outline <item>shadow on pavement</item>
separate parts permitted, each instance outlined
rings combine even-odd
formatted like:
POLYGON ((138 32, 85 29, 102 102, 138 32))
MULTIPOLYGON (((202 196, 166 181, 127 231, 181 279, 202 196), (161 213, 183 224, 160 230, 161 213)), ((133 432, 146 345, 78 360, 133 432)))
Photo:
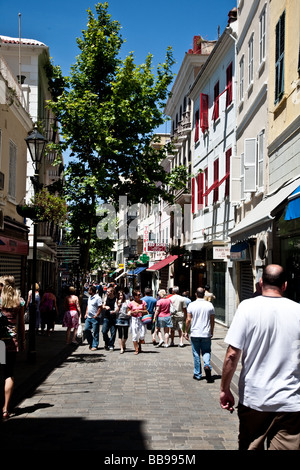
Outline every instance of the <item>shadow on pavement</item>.
MULTIPOLYGON (((54 451, 58 450, 71 451, 95 450, 99 451, 120 450, 146 450, 143 435, 141 429, 142 421, 94 420, 86 420, 79 418, 32 418, 28 417, 25 419, 13 419, 0 423, 1 445, 4 450, 16 450, 16 442, 18 452, 21 450, 27 450, 40 451, 47 450, 54 451)), ((38 407, 27 407, 29 413, 35 411, 38 407), (31 410, 29 408, 36 408, 31 410)), ((43 403, 42 407, 52 406, 51 405, 43 403)))

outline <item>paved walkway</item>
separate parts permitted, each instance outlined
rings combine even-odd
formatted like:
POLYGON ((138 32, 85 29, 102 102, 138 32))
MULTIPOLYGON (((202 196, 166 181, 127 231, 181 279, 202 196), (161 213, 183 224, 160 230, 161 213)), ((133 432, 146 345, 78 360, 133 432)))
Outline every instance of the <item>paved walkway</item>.
MULTIPOLYGON (((148 331, 142 354, 134 355, 131 339, 127 342, 127 351, 121 355, 117 344, 114 352, 104 351, 102 339, 97 352, 91 352, 85 343, 74 347, 65 345, 65 329, 58 325, 50 337, 37 336, 37 364, 28 364, 24 353, 20 354, 16 371, 16 384, 14 398, 14 414, 7 422, 0 424, 0 429, 5 432, 1 442, 6 449, 14 448, 17 441, 20 450, 82 450, 114 451, 147 450, 167 450, 182 451, 205 450, 237 450, 238 420, 236 411, 232 414, 221 409, 219 403, 220 373, 226 349, 224 339, 227 329, 217 323, 212 344, 213 383, 207 383, 205 379, 198 381, 193 380, 193 363, 191 347, 186 340, 184 348, 154 348, 148 331)), ((234 376, 233 392, 237 391, 237 375, 234 376)))

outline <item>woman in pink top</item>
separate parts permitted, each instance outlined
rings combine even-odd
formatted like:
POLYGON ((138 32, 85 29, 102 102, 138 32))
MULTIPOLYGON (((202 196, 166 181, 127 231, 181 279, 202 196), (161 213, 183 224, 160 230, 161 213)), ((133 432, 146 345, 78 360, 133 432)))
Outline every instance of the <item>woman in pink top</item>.
POLYGON ((169 340, 170 330, 173 326, 171 316, 170 309, 171 299, 166 297, 166 291, 161 289, 158 293, 159 297, 160 297, 156 304, 156 307, 154 319, 155 321, 157 317, 158 338, 159 336, 160 341, 157 347, 164 345, 165 347, 169 346, 168 342, 169 340), (165 344, 162 337, 161 328, 164 328, 165 344))
POLYGON ((65 313, 63 319, 63 326, 67 327, 67 344, 71 344, 71 330, 73 327, 72 343, 77 344, 76 337, 81 315, 81 310, 79 304, 79 299, 75 294, 76 290, 73 286, 69 286, 69 295, 65 298, 64 305, 64 309, 65 313))
POLYGON ((132 337, 136 356, 141 350, 141 344, 145 343, 144 339, 146 331, 146 325, 142 324, 141 317, 147 313, 147 306, 145 301, 141 299, 141 295, 140 291, 133 291, 133 296, 134 300, 129 303, 128 308, 128 312, 131 316, 131 327, 132 337))

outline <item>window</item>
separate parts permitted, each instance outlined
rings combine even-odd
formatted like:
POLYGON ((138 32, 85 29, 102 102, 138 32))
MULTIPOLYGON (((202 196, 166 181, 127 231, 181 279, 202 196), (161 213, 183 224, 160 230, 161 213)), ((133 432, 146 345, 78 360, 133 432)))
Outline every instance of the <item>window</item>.
POLYGON ((199 172, 197 176, 198 190, 198 208, 200 211, 203 207, 203 171, 199 172))
POLYGON ((219 118, 219 81, 215 84, 214 89, 214 107, 212 119, 215 121, 219 118))
POLYGON ((251 85, 253 82, 253 62, 254 44, 254 35, 252 34, 248 44, 248 85, 251 85))
POLYGON ((265 59, 266 47, 266 6, 265 6, 260 16, 259 23, 259 61, 260 65, 265 59))
POLYGON ((198 109, 195 113, 195 136, 194 138, 195 142, 198 142, 199 138, 199 111, 198 109))
POLYGON ((214 203, 218 202, 219 196, 219 184, 218 186, 219 180, 219 159, 216 159, 214 162, 214 182, 213 197, 213 201, 214 203))
POLYGON ((16 197, 16 183, 17 153, 17 148, 15 144, 11 141, 10 140, 9 151, 9 175, 8 190, 8 194, 11 198, 15 199, 16 197))
POLYGON ((204 179, 205 195, 205 207, 209 206, 208 205, 208 170, 207 166, 204 170, 204 179))
POLYGON ((231 148, 227 150, 225 154, 225 191, 225 197, 228 197, 230 192, 230 158, 232 153, 232 149, 231 148))
POLYGON ((275 55, 275 104, 279 102, 282 97, 284 93, 284 63, 285 41, 285 13, 284 11, 276 25, 276 37, 275 42, 276 40, 275 48, 276 46, 275 55))
POLYGON ((201 93, 200 98, 200 126, 202 130, 203 134, 208 128, 208 95, 201 93))
POLYGON ((239 97, 240 101, 242 101, 244 96, 244 55, 243 55, 240 61, 239 68, 239 97))
POLYGON ((227 107, 231 104, 232 100, 232 61, 228 67, 227 66, 226 73, 226 107, 227 107))

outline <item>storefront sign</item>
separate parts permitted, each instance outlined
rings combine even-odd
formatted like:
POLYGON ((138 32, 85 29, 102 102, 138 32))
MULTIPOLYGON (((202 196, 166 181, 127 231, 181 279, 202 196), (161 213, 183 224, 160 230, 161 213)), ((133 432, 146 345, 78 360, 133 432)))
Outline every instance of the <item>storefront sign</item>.
POLYGON ((165 252, 166 250, 166 244, 164 243, 160 243, 148 242, 148 251, 159 252, 165 252))
POLYGON ((217 247, 213 247, 213 259, 216 260, 224 260, 230 257, 230 249, 229 247, 219 246, 215 246, 217 247))

